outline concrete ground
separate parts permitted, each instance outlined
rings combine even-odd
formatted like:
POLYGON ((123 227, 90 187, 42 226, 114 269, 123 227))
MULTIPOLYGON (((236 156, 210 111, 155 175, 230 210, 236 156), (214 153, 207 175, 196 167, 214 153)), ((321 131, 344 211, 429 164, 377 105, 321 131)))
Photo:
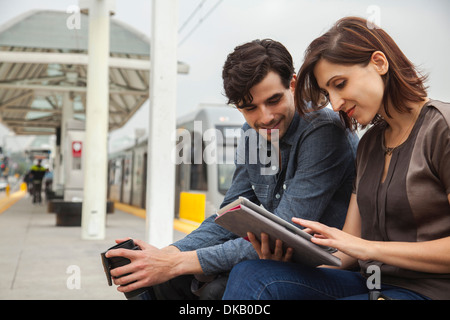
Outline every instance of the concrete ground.
MULTIPOLYGON (((119 238, 130 237, 137 239, 144 239, 145 231, 145 220, 141 218, 116 209, 114 214, 107 214, 106 231, 106 238, 102 240, 90 241, 81 239, 81 227, 57 227, 55 214, 47 213, 47 205, 33 205, 30 196, 25 195, 0 214, 0 300, 25 300, 29 299, 38 300, 125 300, 124 295, 116 291, 116 286, 108 287, 99 254, 115 244, 114 240, 119 238)), ((186 235, 174 229, 174 242, 186 235)))

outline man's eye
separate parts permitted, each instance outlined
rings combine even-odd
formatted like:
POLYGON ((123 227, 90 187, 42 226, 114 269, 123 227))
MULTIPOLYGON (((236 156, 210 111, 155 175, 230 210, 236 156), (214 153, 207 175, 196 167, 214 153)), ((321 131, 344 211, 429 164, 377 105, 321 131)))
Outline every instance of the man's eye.
POLYGON ((275 105, 279 103, 281 101, 282 97, 283 96, 279 96, 275 97, 269 100, 268 103, 270 105, 275 105))
POLYGON ((249 112, 254 110, 257 108, 254 106, 248 106, 241 108, 241 109, 247 112, 249 112))
POLYGON ((268 104, 271 105, 275 105, 279 103, 281 99, 275 99, 277 100, 272 100, 268 101, 268 104))

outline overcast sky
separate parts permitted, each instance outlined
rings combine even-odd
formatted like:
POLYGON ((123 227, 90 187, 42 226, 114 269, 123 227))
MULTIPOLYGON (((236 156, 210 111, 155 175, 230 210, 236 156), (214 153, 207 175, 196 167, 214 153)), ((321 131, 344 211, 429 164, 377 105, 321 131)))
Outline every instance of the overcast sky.
MULTIPOLYGON (((201 8, 189 21, 180 33, 179 40, 184 42, 179 46, 178 59, 190 65, 190 73, 186 75, 179 75, 177 111, 180 116, 196 108, 203 103, 225 103, 222 86, 221 70, 227 55, 238 45, 257 38, 272 38, 282 42, 291 52, 294 58, 296 69, 301 65, 304 51, 311 41, 322 34, 339 18, 350 15, 355 15, 367 18, 375 18, 387 32, 391 35, 411 61, 429 75, 429 97, 450 102, 450 1, 444 0, 273 0, 179 0, 179 27, 183 25, 199 5, 203 4, 201 8), (217 8, 211 13, 212 8, 218 4, 217 8)), ((150 37, 151 33, 151 0, 116 0, 116 13, 113 18, 123 21, 150 37)), ((71 5, 78 5, 78 0, 0 0, 0 25, 22 13, 32 9, 48 9, 65 11, 71 5)), ((112 133, 111 141, 127 135, 134 136, 134 128, 146 128, 148 124, 148 103, 146 103, 124 128, 112 133)))

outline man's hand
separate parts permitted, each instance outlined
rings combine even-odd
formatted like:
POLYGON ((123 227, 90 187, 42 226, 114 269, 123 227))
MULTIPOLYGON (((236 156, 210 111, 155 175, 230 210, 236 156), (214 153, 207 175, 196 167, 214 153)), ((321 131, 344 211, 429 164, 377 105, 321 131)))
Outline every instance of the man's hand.
MULTIPOLYGON (((139 288, 153 286, 165 282, 182 274, 195 273, 202 273, 201 268, 195 251, 189 252, 180 252, 176 247, 170 246, 163 249, 159 249, 140 240, 134 240, 135 244, 139 246, 142 250, 132 250, 122 249, 110 250, 106 255, 107 258, 120 256, 131 260, 130 264, 111 270, 111 274, 113 277, 114 284, 118 285, 118 291, 123 292, 128 292, 133 291, 139 288)), ((117 240, 118 244, 123 240, 117 240)))
POLYGON ((284 254, 283 250, 282 245, 282 240, 277 239, 274 252, 270 250, 269 240, 269 236, 265 233, 261 233, 261 241, 260 243, 253 233, 248 232, 248 238, 252 244, 260 259, 272 260, 288 262, 291 261, 293 253, 293 248, 288 248, 284 254))

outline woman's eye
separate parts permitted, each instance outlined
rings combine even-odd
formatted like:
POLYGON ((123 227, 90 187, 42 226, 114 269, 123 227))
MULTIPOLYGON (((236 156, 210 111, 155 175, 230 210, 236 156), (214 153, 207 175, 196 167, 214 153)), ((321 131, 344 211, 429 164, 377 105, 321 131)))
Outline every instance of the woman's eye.
POLYGON ((344 81, 343 79, 342 81, 337 83, 336 86, 336 88, 341 89, 345 87, 346 83, 345 79, 344 81))

